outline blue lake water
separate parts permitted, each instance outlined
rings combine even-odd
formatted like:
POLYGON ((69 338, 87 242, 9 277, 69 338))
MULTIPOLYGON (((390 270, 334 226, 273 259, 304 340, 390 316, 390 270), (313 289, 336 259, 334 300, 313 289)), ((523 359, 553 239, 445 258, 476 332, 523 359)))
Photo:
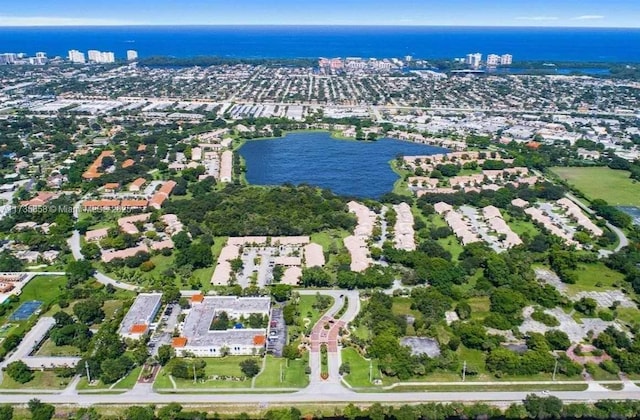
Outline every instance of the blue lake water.
POLYGON ((335 139, 327 132, 305 132, 303 133, 292 133, 280 138, 247 141, 239 151, 246 162, 247 171, 246 176, 249 183, 258 185, 307 184, 330 189, 336 194, 364 198, 377 198, 393 189, 393 184, 399 177, 390 167, 389 161, 400 155, 428 155, 447 152, 447 149, 386 138, 373 142, 348 141, 335 139))

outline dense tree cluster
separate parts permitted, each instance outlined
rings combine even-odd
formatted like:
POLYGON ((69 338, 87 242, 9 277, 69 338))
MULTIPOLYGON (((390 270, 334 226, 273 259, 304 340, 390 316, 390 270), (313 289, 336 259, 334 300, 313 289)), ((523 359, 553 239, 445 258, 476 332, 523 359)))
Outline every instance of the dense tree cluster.
POLYGON ((279 236, 308 234, 322 230, 334 228, 352 230, 355 225, 354 216, 348 213, 345 201, 326 191, 321 193, 317 189, 309 187, 294 187, 286 186, 266 189, 255 187, 244 187, 229 185, 223 190, 210 193, 195 200, 182 200, 170 202, 167 206, 167 211, 177 214, 181 220, 202 220, 202 230, 216 236, 247 236, 256 235, 279 236))

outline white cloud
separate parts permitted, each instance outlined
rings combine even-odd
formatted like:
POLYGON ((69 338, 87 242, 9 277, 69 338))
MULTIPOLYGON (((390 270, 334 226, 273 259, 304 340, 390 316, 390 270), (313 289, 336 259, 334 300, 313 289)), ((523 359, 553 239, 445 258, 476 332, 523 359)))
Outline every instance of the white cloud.
POLYGON ((580 15, 582 16, 573 17, 572 20, 595 20, 604 19, 605 17, 606 16, 598 15, 580 15))
POLYGON ((80 18, 58 17, 32 16, 4 16, 0 15, 0 26, 96 26, 129 25, 136 24, 139 22, 124 21, 109 19, 80 18))
POLYGON ((519 16, 521 17, 516 17, 516 20, 539 21, 555 21, 559 19, 558 17, 552 16, 519 16))

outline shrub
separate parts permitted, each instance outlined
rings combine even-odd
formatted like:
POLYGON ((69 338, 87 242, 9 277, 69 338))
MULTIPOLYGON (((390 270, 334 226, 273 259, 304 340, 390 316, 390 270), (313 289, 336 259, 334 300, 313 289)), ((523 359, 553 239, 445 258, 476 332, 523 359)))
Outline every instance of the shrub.
POLYGON ((552 315, 546 313, 540 310, 535 310, 532 314, 531 316, 533 320, 540 322, 547 326, 551 327, 555 327, 560 325, 560 322, 552 315))
POLYGON ((155 264, 151 261, 144 261, 140 266, 140 270, 144 272, 148 272, 154 269, 155 268, 155 264))

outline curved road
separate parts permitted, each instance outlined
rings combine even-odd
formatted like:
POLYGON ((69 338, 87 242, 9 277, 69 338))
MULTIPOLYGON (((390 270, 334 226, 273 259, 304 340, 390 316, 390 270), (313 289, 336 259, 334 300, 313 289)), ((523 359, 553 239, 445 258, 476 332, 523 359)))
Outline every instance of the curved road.
MULTIPOLYGON (((629 241, 623 231, 606 220, 606 227, 616 234, 618 236, 619 242, 618 246, 615 248, 614 252, 618 252, 623 248, 629 246, 629 241)), ((570 200, 580 207, 584 211, 591 215, 595 214, 595 212, 587 206, 582 203, 577 197, 570 193, 566 193, 565 196, 570 200)))

